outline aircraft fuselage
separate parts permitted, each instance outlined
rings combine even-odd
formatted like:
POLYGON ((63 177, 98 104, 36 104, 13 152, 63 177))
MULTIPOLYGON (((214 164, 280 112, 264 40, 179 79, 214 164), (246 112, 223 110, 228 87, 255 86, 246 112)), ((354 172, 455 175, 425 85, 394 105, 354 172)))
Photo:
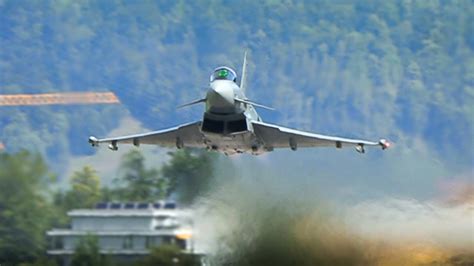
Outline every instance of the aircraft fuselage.
POLYGON ((209 149, 221 151, 226 154, 231 154, 249 152, 255 154, 259 154, 266 151, 254 132, 250 120, 262 121, 252 105, 243 103, 234 99, 246 99, 245 95, 239 86, 231 80, 215 80, 210 82, 209 89, 206 96, 206 110, 203 116, 203 121, 201 129, 206 144, 209 149))

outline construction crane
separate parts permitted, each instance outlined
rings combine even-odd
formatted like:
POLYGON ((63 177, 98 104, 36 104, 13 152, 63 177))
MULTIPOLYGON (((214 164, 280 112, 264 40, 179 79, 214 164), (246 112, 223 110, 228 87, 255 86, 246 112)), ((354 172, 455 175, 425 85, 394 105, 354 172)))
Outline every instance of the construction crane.
POLYGON ((18 94, 0 95, 0 106, 20 106, 43 105, 61 105, 84 104, 116 104, 120 103, 119 99, 114 93, 110 92, 67 92, 65 93, 56 93, 34 94, 18 94))
MULTIPOLYGON (((116 104, 120 103, 118 98, 113 92, 66 92, 64 93, 55 93, 33 94, 12 94, 4 95, 0 94, 0 106, 27 106, 50 105, 64 105, 87 104, 116 104)), ((4 144, 0 140, 0 151, 7 149, 4 144)))

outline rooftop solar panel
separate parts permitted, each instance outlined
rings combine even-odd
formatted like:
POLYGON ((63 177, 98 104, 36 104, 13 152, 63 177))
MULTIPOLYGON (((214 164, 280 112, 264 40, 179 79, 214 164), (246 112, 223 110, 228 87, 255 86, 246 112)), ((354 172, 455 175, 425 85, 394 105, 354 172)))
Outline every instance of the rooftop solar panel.
POLYGON ((97 203, 95 207, 97 208, 95 209, 106 209, 108 204, 106 203, 108 202, 99 202, 101 203, 97 203))
POLYGON ((110 205, 110 209, 120 209, 121 208, 121 204, 119 203, 111 203, 110 205))
POLYGON ((165 202, 164 208, 167 209, 175 209, 176 207, 176 203, 172 202, 167 202, 166 204, 165 202))
POLYGON ((134 203, 128 202, 130 203, 125 203, 124 208, 127 209, 131 209, 135 208, 135 203, 134 203))
POLYGON ((149 207, 149 203, 139 203, 137 207, 139 209, 147 209, 149 207))

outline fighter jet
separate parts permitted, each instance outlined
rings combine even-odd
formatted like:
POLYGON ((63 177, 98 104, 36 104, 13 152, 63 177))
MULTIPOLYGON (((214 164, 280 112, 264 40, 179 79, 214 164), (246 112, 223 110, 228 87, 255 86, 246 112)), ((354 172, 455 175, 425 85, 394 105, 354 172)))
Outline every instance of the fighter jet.
POLYGON ((232 68, 225 66, 217 67, 210 77, 209 87, 205 97, 183 105, 179 107, 189 106, 200 103, 205 103, 205 109, 202 120, 166 129, 139 134, 99 139, 93 136, 89 137, 89 143, 94 147, 102 143, 108 143, 111 150, 117 150, 120 143, 137 145, 144 144, 152 144, 167 147, 175 147, 179 149, 186 147, 203 148, 221 152, 227 155, 242 153, 248 153, 256 155, 282 148, 288 148, 294 151, 299 148, 314 147, 333 147, 337 148, 354 147, 357 152, 364 153, 367 146, 378 146, 385 150, 391 145, 387 140, 371 141, 324 135, 302 131, 264 122, 258 114, 256 108, 273 109, 250 100, 246 97, 247 59, 247 52, 245 52, 242 69, 242 76, 238 84, 237 79, 237 74, 232 68))

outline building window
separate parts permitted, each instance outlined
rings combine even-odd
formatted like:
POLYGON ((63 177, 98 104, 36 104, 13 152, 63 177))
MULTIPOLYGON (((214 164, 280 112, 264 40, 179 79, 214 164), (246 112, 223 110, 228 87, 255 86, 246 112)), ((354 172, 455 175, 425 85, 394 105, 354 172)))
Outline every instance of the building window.
POLYGON ((63 237, 59 236, 52 236, 48 238, 48 243, 49 249, 58 250, 60 250, 64 248, 63 241, 63 237))
POLYGON ((173 236, 162 236, 161 241, 161 243, 165 244, 169 244, 174 245, 176 244, 176 238, 173 236))
MULTIPOLYGON (((162 244, 166 244, 167 242, 164 243, 163 237, 159 236, 147 236, 145 240, 145 244, 146 248, 150 248, 154 247, 159 246, 162 244)), ((171 241, 169 238, 167 241, 171 241)))
POLYGON ((123 240, 122 247, 124 249, 133 249, 133 236, 125 236, 123 240))
POLYGON ((154 247, 154 245, 153 241, 154 242, 152 237, 148 236, 145 239, 145 248, 148 249, 152 247, 153 245, 154 247))
POLYGON ((186 249, 186 240, 182 239, 176 239, 176 245, 182 249, 186 249))
POLYGON ((53 238, 53 245, 54 249, 59 250, 63 249, 64 247, 63 241, 63 237, 59 236, 53 238))

